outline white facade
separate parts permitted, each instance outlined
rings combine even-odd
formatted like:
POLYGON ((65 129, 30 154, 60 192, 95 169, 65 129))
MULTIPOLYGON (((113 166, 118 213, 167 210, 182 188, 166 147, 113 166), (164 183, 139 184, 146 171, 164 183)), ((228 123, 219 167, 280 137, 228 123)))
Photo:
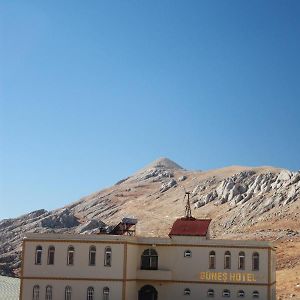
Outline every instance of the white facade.
POLYGON ((99 235, 45 234, 28 234, 23 240, 23 263, 20 294, 20 300, 80 300, 158 300, 234 299, 252 299, 275 300, 275 251, 270 243, 253 241, 211 240, 201 237, 146 238, 129 236, 99 235), (55 250, 52 258, 49 252, 53 246, 55 250))

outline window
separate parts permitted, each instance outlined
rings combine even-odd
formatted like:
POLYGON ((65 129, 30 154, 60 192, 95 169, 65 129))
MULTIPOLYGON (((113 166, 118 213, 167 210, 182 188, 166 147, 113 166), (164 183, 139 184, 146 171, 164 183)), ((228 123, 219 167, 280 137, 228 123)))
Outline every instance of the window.
POLYGON ((187 289, 184 289, 184 295, 191 295, 191 290, 189 288, 185 288, 187 289))
POLYGON ((87 300, 94 300, 94 288, 92 287, 88 287, 87 292, 87 300))
POLYGON ((245 297, 245 292, 243 290, 239 290, 237 294, 238 297, 241 298, 245 297))
POLYGON ((103 300, 109 300, 109 288, 108 287, 104 287, 103 290, 103 300))
POLYGON ((214 290, 213 289, 209 289, 207 292, 207 296, 210 297, 214 297, 214 290))
POLYGON ((216 260, 215 251, 210 251, 209 256, 209 269, 215 269, 216 267, 216 260))
POLYGON ((186 250, 184 253, 184 257, 191 257, 192 256, 192 252, 190 250, 186 250))
POLYGON ((74 258, 75 250, 73 246, 69 246, 67 252, 67 265, 74 265, 74 258))
POLYGON ((45 300, 52 300, 52 287, 51 286, 48 286, 46 287, 45 300))
POLYGON ((259 255, 256 251, 254 254, 253 252, 252 259, 252 270, 256 271, 259 270, 259 255))
POLYGON ((253 298, 259 298, 259 292, 258 291, 254 291, 253 294, 253 298))
POLYGON ((222 292, 223 297, 230 297, 230 291, 227 289, 223 290, 223 294, 222 292))
POLYGON ((230 269, 231 267, 231 253, 228 251, 226 251, 224 257, 224 269, 230 269))
POLYGON ((91 266, 95 266, 96 262, 96 248, 95 246, 91 246, 89 250, 89 265, 91 266))
POLYGON ((54 263, 55 248, 54 246, 50 246, 48 249, 48 265, 53 265, 54 263))
POLYGON ((32 299, 35 300, 39 300, 39 292, 40 288, 39 285, 35 285, 33 288, 33 295, 32 299))
POLYGON ((244 252, 240 252, 239 254, 238 263, 238 269, 243 270, 245 269, 245 254, 244 252))
POLYGON ((111 262, 112 252, 111 247, 106 247, 105 250, 104 265, 105 266, 109 266, 109 267, 111 266, 111 262))
POLYGON ((37 265, 41 265, 42 261, 42 248, 41 246, 37 246, 36 248, 35 255, 35 264, 37 265))
POLYGON ((71 300, 72 292, 72 290, 70 286, 66 286, 65 289, 65 300, 71 300))
POLYGON ((157 252, 153 249, 146 249, 143 253, 141 259, 141 269, 144 270, 157 270, 158 268, 158 257, 157 252))

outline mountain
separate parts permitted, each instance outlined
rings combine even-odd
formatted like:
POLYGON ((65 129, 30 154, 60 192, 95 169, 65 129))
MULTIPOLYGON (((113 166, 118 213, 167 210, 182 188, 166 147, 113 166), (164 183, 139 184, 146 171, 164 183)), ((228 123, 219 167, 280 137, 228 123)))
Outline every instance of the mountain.
POLYGON ((285 169, 269 167, 249 167, 235 166, 206 171, 188 171, 169 159, 165 158, 160 158, 134 174, 119 181, 115 185, 82 198, 78 201, 57 210, 49 211, 41 209, 14 219, 0 220, 0 274, 10 274, 20 267, 21 236, 26 232, 64 232, 88 234, 98 231, 100 227, 116 224, 125 216, 130 216, 138 218, 137 234, 151 236, 166 236, 175 219, 183 215, 185 206, 184 200, 185 191, 189 191, 192 205, 192 213, 194 217, 205 217, 212 218, 211 228, 214 238, 228 239, 230 238, 245 239, 272 240, 277 247, 277 261, 278 293, 283 300, 291 294, 300 295, 300 278, 300 172, 291 172, 285 169))

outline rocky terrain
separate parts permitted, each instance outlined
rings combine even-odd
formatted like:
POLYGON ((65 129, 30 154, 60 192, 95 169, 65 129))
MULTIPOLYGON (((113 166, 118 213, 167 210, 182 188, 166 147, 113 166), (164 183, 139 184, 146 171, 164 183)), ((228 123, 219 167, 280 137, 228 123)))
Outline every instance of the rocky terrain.
POLYGON ((211 229, 213 238, 229 239, 228 238, 267 240, 273 241, 277 249, 277 279, 278 299, 300 299, 300 173, 272 167, 258 167, 254 168, 235 166, 209 171, 188 171, 168 159, 164 158, 156 161, 129 177, 121 180, 111 187, 92 194, 63 208, 52 211, 48 211, 41 209, 14 219, 8 219, 0 221, 0 273, 11 275, 18 272, 20 266, 21 236, 26 232, 63 232, 87 234, 99 231, 100 228, 115 224, 125 216, 133 216, 139 219, 137 233, 141 235, 162 236, 167 235, 174 220, 184 214, 184 204, 183 200, 185 191, 191 192, 192 211, 193 217, 208 217, 213 219, 211 229))

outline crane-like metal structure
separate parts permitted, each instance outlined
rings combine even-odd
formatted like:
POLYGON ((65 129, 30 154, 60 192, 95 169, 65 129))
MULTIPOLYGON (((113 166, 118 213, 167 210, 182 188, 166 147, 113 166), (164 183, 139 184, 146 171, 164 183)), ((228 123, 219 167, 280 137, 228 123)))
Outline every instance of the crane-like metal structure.
POLYGON ((185 194, 184 199, 185 199, 187 195, 186 207, 185 205, 185 217, 190 219, 191 218, 192 218, 191 210, 190 199, 190 192, 185 191, 185 194))

